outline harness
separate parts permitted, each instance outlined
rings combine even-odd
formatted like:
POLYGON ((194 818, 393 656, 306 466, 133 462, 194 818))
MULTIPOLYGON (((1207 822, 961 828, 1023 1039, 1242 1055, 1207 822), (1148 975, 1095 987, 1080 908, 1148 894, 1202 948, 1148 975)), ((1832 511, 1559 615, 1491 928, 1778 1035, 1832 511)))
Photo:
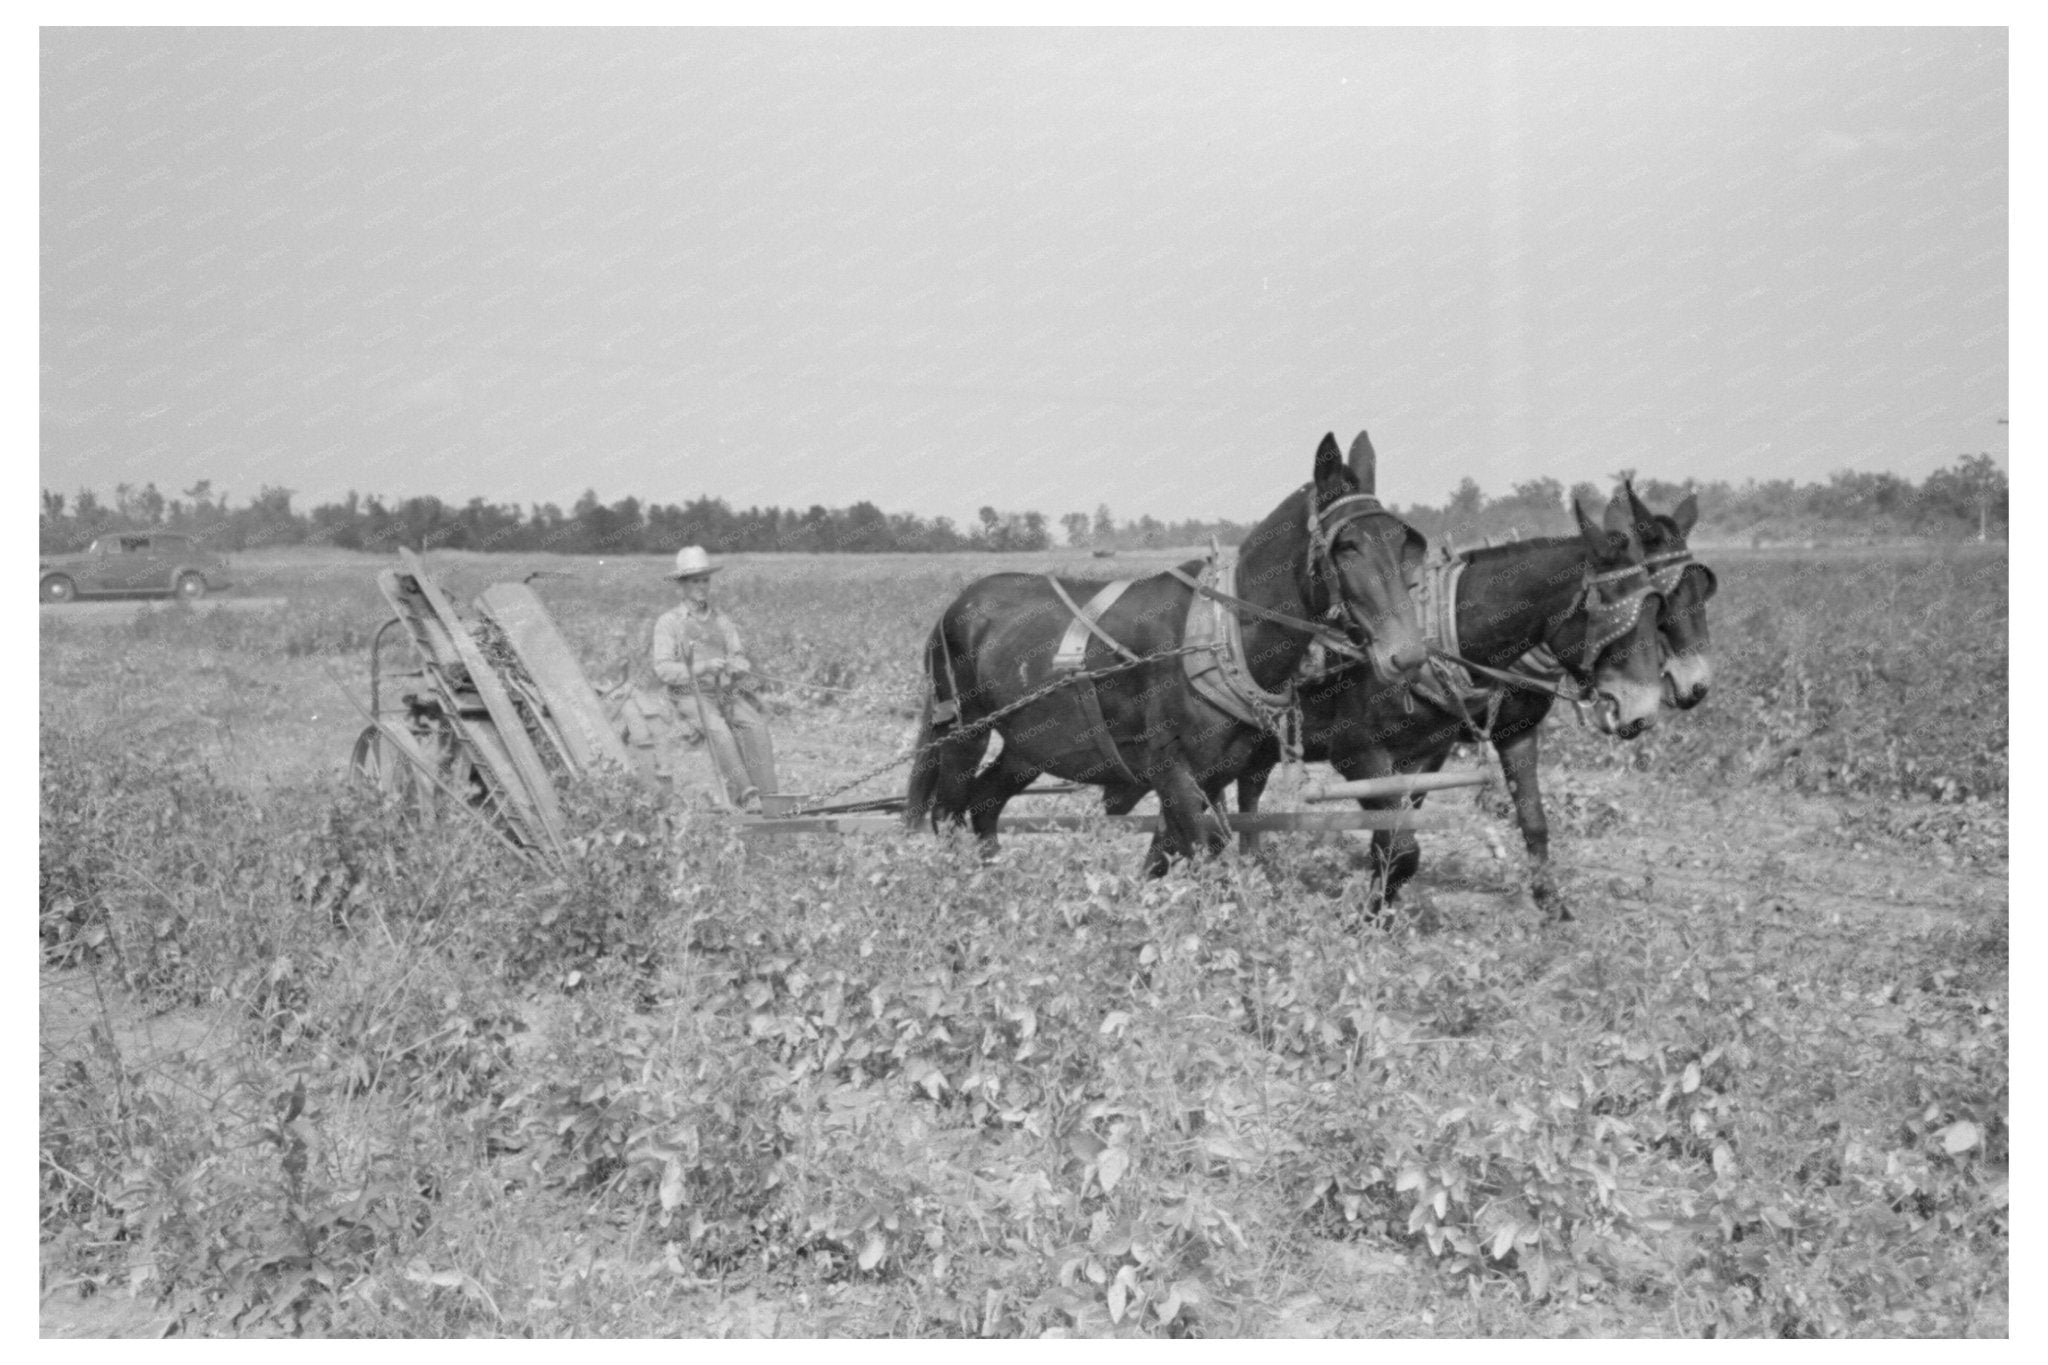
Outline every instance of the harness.
POLYGON ((1718 585, 1716 576, 1711 568, 1696 560, 1688 548, 1659 553, 1644 560, 1644 568, 1649 571, 1652 590, 1668 598, 1676 593, 1688 565, 1696 565, 1706 577, 1706 596, 1711 597, 1718 585))
POLYGON ((1548 623, 1543 641, 1520 657, 1515 668, 1501 669, 1462 658, 1457 621, 1456 588, 1470 559, 1463 555, 1433 565, 1418 589, 1418 613, 1424 622, 1430 669, 1443 695, 1423 694, 1427 700, 1459 717, 1471 727, 1470 704, 1485 694, 1487 711, 1484 727, 1476 727, 1477 738, 1488 740, 1507 686, 1542 692, 1572 705, 1582 722, 1590 697, 1582 680, 1589 678, 1602 651, 1635 628, 1648 597, 1660 590, 1641 564, 1595 573, 1589 564, 1583 572, 1580 589, 1565 612, 1548 623), (1579 610, 1588 616, 1578 667, 1567 667, 1547 641, 1550 631, 1579 610), (1615 601, 1603 601, 1600 586, 1642 575, 1644 583, 1615 601), (1475 679, 1483 676, 1502 686, 1483 687, 1475 679))
POLYGON ((1251 675, 1243 647, 1241 619, 1227 604, 1235 600, 1237 560, 1213 557, 1205 563, 1199 580, 1189 578, 1176 568, 1168 571, 1198 591, 1190 603, 1182 641, 1189 647, 1208 646, 1206 653, 1190 653, 1183 661, 1193 691, 1224 712, 1283 738, 1288 713, 1296 706, 1295 680, 1290 677, 1281 691, 1269 691, 1259 686, 1251 675))
MULTIPOLYGON (((1249 602, 1237 594, 1238 561, 1214 546, 1198 577, 1173 566, 1165 571, 1194 592, 1183 634, 1183 662, 1195 692, 1225 713, 1278 737, 1285 751, 1300 752, 1300 722, 1295 678, 1290 677, 1280 691, 1264 690, 1252 677, 1242 638, 1243 616, 1265 620, 1302 633, 1325 650, 1359 663, 1369 659, 1332 621, 1342 618, 1343 605, 1331 548, 1342 528, 1359 519, 1384 516, 1399 523, 1413 542, 1422 538, 1370 494, 1347 494, 1316 510, 1312 490, 1305 498, 1305 569, 1311 585, 1310 612, 1322 619, 1306 619, 1249 602), (1320 593, 1327 605, 1318 613, 1313 595, 1320 593)), ((1085 660, 1091 636, 1129 662, 1139 658, 1098 623, 1135 580, 1118 580, 1102 586, 1084 605, 1077 603, 1052 574, 1046 580, 1071 617, 1052 658, 1053 673, 1069 677, 1097 747, 1112 771, 1136 782, 1109 735, 1085 660)))
POLYGON ((1608 646, 1635 628, 1645 604, 1656 591, 1642 564, 1597 574, 1587 571, 1581 596, 1588 619, 1577 676, 1589 676, 1600 654, 1608 646), (1637 575, 1643 576, 1642 586, 1631 591, 1615 602, 1603 602, 1595 590, 1601 584, 1621 581, 1637 575))
POLYGON ((1072 617, 1053 656, 1052 669, 1054 677, 1066 676, 1075 695, 1087 730, 1108 770, 1128 782, 1139 782, 1122 757, 1103 717, 1093 677, 1085 667, 1085 654, 1091 636, 1100 640, 1128 662, 1139 662, 1138 657, 1099 626, 1099 620, 1136 580, 1116 580, 1100 588, 1083 607, 1077 605, 1055 576, 1048 574, 1044 578, 1072 617))

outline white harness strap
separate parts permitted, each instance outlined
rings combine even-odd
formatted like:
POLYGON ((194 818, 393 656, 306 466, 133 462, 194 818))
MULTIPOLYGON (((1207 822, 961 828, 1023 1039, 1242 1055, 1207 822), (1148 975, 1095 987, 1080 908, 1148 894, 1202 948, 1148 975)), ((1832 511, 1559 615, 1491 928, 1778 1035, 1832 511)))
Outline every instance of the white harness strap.
POLYGON ((1079 671, 1083 666, 1090 635, 1101 639, 1126 660, 1134 660, 1138 657, 1106 633, 1097 623, 1135 580, 1116 580, 1105 585, 1083 606, 1077 607, 1057 580, 1048 575, 1048 582, 1073 615, 1054 654, 1051 668, 1056 672, 1079 671))

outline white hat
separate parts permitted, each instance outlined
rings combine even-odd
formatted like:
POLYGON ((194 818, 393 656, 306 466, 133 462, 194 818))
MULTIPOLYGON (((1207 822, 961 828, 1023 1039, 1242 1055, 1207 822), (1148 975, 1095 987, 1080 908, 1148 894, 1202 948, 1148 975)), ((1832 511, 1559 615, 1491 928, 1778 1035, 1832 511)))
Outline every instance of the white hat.
POLYGON ((680 581, 709 575, 718 571, 721 566, 711 564, 708 554, 701 546, 690 545, 682 548, 676 554, 674 571, 665 577, 680 581))

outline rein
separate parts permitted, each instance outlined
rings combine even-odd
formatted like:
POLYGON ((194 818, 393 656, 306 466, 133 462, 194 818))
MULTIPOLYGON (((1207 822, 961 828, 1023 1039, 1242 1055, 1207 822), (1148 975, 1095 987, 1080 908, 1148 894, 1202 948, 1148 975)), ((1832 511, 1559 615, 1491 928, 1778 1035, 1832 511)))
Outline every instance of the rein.
MULTIPOLYGON (((1314 489, 1310 486, 1304 488, 1308 542, 1305 552, 1311 582, 1329 596, 1334 595, 1328 583, 1336 577, 1330 546, 1335 533, 1351 521, 1370 516, 1384 516, 1399 522, 1375 497, 1360 492, 1336 498, 1319 512, 1314 505, 1314 489)), ((1172 565, 1165 572, 1197 593, 1256 618, 1307 634, 1329 651, 1357 662, 1370 662, 1369 655, 1354 645, 1342 631, 1322 623, 1267 608, 1202 583, 1172 565)), ((1330 612, 1337 610, 1333 601, 1330 612)))
POLYGON ((1326 649, 1360 662, 1368 661, 1368 656, 1351 643, 1343 633, 1329 626, 1263 607, 1202 583, 1186 574, 1177 566, 1168 566, 1167 573, 1199 594, 1261 619, 1306 633, 1323 644, 1326 649))
POLYGON ((1472 673, 1486 676, 1508 685, 1544 693, 1554 698, 1578 705, 1584 700, 1575 686, 1570 690, 1536 676, 1493 667, 1475 662, 1459 655, 1432 645, 1427 648, 1431 656, 1456 665, 1472 673))

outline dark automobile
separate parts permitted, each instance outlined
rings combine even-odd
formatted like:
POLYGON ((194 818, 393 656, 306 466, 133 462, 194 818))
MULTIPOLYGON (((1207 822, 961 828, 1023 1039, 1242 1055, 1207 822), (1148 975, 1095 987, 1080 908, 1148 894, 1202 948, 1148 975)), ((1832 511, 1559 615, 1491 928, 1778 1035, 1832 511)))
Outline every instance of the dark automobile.
POLYGON ((193 601, 227 584, 227 564, 223 556, 199 545, 188 535, 163 533, 125 533, 99 537, 82 553, 43 559, 40 566, 40 600, 45 603, 59 603, 86 596, 175 596, 193 601))

